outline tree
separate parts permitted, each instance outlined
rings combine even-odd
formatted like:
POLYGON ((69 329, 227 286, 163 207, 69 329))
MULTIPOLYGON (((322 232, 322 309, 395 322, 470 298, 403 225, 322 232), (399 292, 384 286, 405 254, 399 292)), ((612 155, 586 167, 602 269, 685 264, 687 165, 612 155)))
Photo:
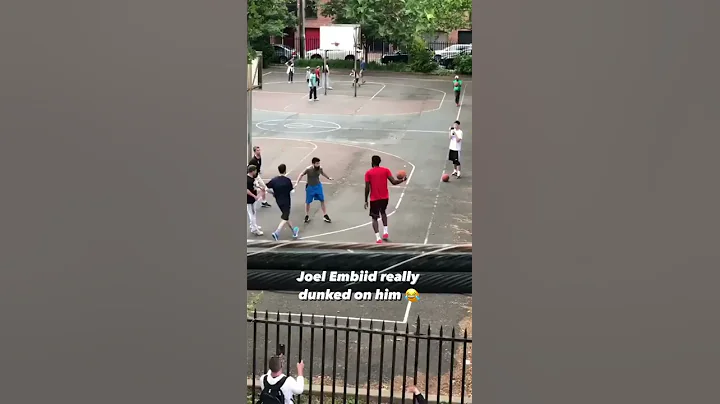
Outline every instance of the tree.
POLYGON ((401 44, 409 44, 415 39, 425 34, 440 31, 448 32, 465 26, 472 5, 471 0, 330 0, 322 6, 322 15, 332 18, 335 23, 360 24, 363 35, 368 39, 382 39, 401 44))
POLYGON ((417 30, 424 33, 429 33, 437 31, 448 32, 464 28, 470 26, 472 7, 472 0, 409 0, 408 6, 414 8, 414 13, 420 16, 417 22, 420 26, 417 30))
POLYGON ((295 25, 295 17, 288 9, 288 4, 294 4, 294 1, 284 0, 248 0, 248 10, 247 14, 249 59, 254 58, 254 51, 251 45, 257 41, 267 39, 272 36, 282 36, 284 31, 287 27, 295 25))

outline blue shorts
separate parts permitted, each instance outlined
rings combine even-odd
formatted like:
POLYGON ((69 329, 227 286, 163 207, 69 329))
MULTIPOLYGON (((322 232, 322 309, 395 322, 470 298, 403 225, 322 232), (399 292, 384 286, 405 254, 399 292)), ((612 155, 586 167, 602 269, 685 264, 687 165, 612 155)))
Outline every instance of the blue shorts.
POLYGON ((324 202, 324 196, 322 184, 316 185, 310 185, 306 187, 306 204, 311 204, 315 200, 322 202, 324 202))

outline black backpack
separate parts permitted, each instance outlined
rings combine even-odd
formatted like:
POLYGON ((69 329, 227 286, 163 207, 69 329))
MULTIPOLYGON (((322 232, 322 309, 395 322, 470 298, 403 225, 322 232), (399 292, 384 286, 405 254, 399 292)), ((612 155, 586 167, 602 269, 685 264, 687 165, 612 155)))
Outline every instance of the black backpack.
POLYGON ((256 404, 285 404, 285 398, 284 394, 281 389, 287 379, 287 376, 283 376, 276 384, 272 385, 267 382, 267 374, 260 379, 263 385, 263 389, 260 395, 259 400, 256 404))

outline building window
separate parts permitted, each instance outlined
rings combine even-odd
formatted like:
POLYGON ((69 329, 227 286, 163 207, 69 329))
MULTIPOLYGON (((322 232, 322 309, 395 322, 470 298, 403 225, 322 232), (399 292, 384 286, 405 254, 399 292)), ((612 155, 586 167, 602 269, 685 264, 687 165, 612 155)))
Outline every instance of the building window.
POLYGON ((319 14, 318 9, 317 0, 305 0, 305 18, 308 19, 317 19, 319 14))

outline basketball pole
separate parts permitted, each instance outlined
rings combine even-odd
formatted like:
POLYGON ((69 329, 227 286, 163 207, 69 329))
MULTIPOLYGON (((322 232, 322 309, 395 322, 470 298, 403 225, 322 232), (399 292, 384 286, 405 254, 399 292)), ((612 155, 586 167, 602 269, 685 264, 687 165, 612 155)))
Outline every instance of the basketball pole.
POLYGON ((359 38, 358 37, 358 32, 356 27, 355 29, 353 53, 354 69, 353 69, 355 76, 354 78, 353 76, 354 97, 357 97, 357 88, 359 84, 359 76, 357 68, 357 46, 359 38), (357 78, 357 83, 356 81, 357 78))
POLYGON ((324 50, 323 64, 322 69, 324 77, 324 93, 325 97, 327 94, 328 84, 328 79, 327 81, 328 73, 324 70, 327 70, 325 68, 327 64, 327 56, 328 50, 324 50))

